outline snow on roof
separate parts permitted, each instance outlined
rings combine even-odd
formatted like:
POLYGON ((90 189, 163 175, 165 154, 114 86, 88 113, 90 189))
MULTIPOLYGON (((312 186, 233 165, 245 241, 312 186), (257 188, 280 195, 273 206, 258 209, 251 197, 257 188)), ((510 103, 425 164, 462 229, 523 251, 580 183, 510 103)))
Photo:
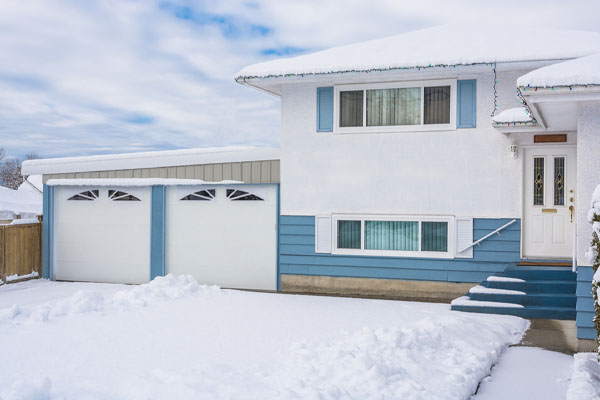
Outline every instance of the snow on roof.
POLYGON ((429 67, 436 66, 465 65, 508 62, 554 60, 574 58, 600 52, 600 33, 583 31, 540 29, 529 27, 506 25, 451 24, 401 34, 393 36, 329 49, 296 57, 277 59, 245 67, 234 77, 237 81, 255 78, 276 77, 290 75, 318 74, 429 67))
POLYGON ((43 192, 43 188, 42 175, 29 175, 23 182, 19 187, 18 190, 34 191, 39 193, 43 192))
POLYGON ((27 218, 42 214, 42 206, 43 198, 41 193, 32 191, 22 190, 15 190, 0 186, 0 219, 12 219, 19 215, 27 218))
POLYGON ((541 87, 574 86, 600 85, 600 53, 584 57, 547 66, 530 72, 518 78, 517 85, 521 87, 541 87))
POLYGON ((520 123, 533 122, 533 118, 525 107, 518 107, 505 110, 498 114, 493 117, 492 120, 495 123, 499 123, 503 124, 510 123, 520 123))
POLYGON ((91 156, 48 159, 28 160, 23 162, 22 169, 22 175, 83 172, 128 169, 150 168, 189 165, 234 162, 269 160, 278 160, 280 156, 279 148, 244 146, 204 148, 178 150, 145 152, 91 156))
POLYGON ((194 179, 160 178, 98 178, 96 179, 49 179, 46 184, 49 186, 98 186, 102 187, 107 186, 132 187, 149 186, 155 185, 176 186, 214 185, 240 184, 244 184, 243 182, 231 180, 225 180, 217 182, 212 182, 194 179))

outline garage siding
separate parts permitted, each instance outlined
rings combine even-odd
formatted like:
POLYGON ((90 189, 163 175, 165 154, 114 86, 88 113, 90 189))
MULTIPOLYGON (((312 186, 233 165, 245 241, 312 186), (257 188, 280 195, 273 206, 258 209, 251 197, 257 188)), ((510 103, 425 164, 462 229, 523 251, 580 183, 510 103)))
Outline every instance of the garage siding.
POLYGON ((84 179, 107 178, 166 178, 189 179, 200 179, 209 182, 217 182, 223 180, 233 180, 248 183, 280 183, 280 160, 263 160, 257 161, 222 163, 166 167, 131 169, 71 173, 49 174, 43 175, 44 184, 50 179, 84 179))

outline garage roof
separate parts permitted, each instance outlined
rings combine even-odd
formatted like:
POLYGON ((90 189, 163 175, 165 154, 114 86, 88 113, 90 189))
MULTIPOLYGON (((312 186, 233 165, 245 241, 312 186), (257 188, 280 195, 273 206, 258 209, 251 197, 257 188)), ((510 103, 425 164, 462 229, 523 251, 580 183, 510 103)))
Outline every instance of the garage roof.
POLYGON ((219 147, 146 152, 104 155, 31 160, 24 161, 22 167, 22 175, 69 173, 131 169, 164 167, 250 161, 279 160, 280 152, 278 148, 245 146, 231 146, 227 147, 219 147))

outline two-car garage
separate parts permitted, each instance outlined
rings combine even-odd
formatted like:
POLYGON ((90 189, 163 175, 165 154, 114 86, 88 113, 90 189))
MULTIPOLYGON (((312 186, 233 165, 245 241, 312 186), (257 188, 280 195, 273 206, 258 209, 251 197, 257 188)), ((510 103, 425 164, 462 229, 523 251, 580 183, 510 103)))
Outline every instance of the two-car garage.
POLYGON ((191 274, 201 283, 216 284, 223 287, 277 290, 277 250, 278 184, 209 184, 178 179, 159 181, 163 198, 159 205, 152 194, 156 182, 149 180, 73 180, 48 181, 52 188, 47 195, 52 197, 47 207, 50 238, 48 242, 52 279, 60 280, 125 283, 145 283, 152 278, 151 267, 157 256, 161 257, 162 273, 191 274), (163 251, 152 251, 161 246, 163 251))

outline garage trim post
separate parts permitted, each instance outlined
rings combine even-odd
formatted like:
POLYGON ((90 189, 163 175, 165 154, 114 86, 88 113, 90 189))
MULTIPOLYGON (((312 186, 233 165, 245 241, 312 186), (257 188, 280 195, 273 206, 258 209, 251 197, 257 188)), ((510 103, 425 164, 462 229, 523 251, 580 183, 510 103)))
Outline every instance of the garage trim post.
POLYGON ((165 186, 161 185, 153 185, 151 189, 151 227, 150 231, 151 236, 150 259, 150 278, 151 280, 158 276, 165 276, 165 191, 165 186))
POLYGON ((280 208, 280 184, 276 185, 277 198, 276 213, 277 213, 276 218, 277 222, 276 227, 276 252, 277 250, 276 259, 276 290, 279 291, 281 290, 281 284, 280 261, 280 219, 281 215, 280 208))
POLYGON ((54 239, 53 241, 54 201, 54 187, 43 184, 43 211, 42 234, 42 274, 43 278, 52 280, 54 279, 53 268, 53 254, 52 250, 54 239))

